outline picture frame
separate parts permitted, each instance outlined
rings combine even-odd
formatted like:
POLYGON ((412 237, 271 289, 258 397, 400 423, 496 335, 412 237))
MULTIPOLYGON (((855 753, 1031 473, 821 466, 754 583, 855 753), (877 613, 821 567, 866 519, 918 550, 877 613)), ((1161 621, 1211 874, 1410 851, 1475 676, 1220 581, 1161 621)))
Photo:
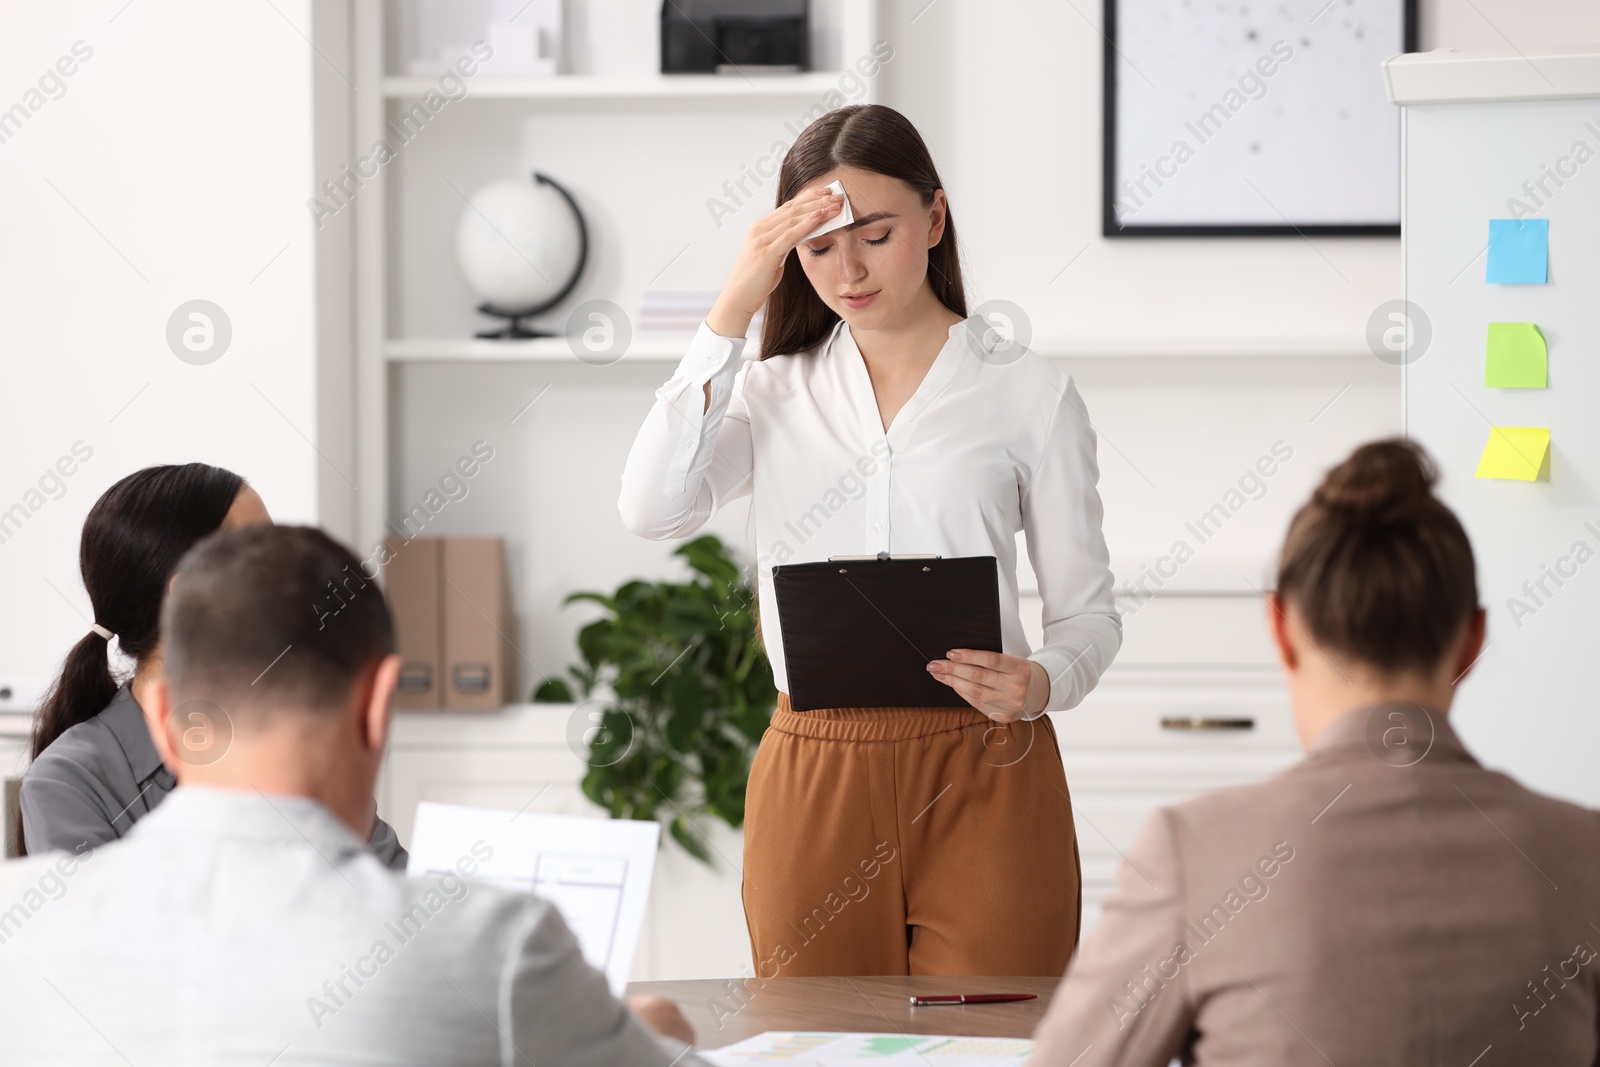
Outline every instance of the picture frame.
POLYGON ((1102 235, 1110 237, 1314 236, 1397 236, 1400 222, 1400 109, 1387 102, 1381 60, 1417 48, 1417 0, 1329 0, 1317 10, 1306 4, 1264 4, 1257 0, 1175 0, 1168 2, 1104 0, 1102 235))

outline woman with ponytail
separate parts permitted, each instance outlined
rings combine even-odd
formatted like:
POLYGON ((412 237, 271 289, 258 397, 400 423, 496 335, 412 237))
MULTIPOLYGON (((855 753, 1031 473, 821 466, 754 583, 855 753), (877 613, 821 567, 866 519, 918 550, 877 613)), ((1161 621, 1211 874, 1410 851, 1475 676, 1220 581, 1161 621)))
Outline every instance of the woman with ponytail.
MULTIPOLYGON (((32 737, 31 764, 21 785, 22 843, 28 853, 62 850, 83 852, 121 837, 175 787, 175 778, 161 761, 149 735, 142 708, 150 686, 163 677, 158 623, 164 594, 180 558, 193 545, 217 530, 272 521, 259 495, 236 473, 201 463, 148 467, 120 480, 101 496, 87 516, 80 541, 80 572, 94 612, 90 631, 70 650, 59 675, 38 709, 32 737), (109 644, 114 639, 135 665, 131 678, 121 682, 112 674, 109 644)), ((370 846, 391 867, 403 867, 407 857, 390 826, 376 819, 370 846)), ((206 721, 196 735, 195 760, 225 756, 226 724, 206 721)))

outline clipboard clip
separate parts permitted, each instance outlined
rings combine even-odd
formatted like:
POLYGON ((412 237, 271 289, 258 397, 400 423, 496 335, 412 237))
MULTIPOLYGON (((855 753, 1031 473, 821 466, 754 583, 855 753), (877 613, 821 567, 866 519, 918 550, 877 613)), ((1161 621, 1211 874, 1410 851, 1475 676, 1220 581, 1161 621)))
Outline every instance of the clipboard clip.
POLYGON ((885 551, 881 551, 875 554, 857 554, 833 555, 827 558, 829 562, 839 562, 908 560, 934 560, 942 558, 940 554, 934 553, 904 554, 891 554, 885 551))

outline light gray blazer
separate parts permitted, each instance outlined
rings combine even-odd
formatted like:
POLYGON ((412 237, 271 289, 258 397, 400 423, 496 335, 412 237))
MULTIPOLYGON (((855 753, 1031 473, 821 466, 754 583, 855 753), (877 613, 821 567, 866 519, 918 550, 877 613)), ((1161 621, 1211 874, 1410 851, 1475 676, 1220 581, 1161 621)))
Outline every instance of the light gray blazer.
MULTIPOLYGON (((105 709, 91 719, 71 727, 53 742, 25 772, 19 798, 26 849, 31 854, 94 847, 125 836, 136 821, 154 809, 177 785, 174 776, 162 763, 152 741, 142 711, 125 682, 105 709)), ((403 871, 409 858, 391 826, 376 818, 368 845, 387 866, 403 871)))
POLYGON ((1507 776, 1479 766, 1440 713, 1409 727, 1383 707, 1352 712, 1329 726, 1303 761, 1267 781, 1202 797, 1155 813, 1129 852, 1100 923, 1078 951, 1041 1024, 1031 1067, 1164 1067, 1176 1055, 1186 1064, 1238 1067, 1524 1067, 1590 1067, 1600 1057, 1600 813, 1533 793, 1507 776))
POLYGON ((679 1043, 652 1035, 608 991, 604 977, 584 961, 574 937, 554 907, 532 896, 471 885, 452 874, 409 880, 386 870, 342 822, 312 800, 186 785, 135 826, 127 839, 74 855, 57 853, 0 863, 0 1062, 7 1065, 273 1067, 318 1064, 536 1065, 542 1067, 705 1066, 679 1043))

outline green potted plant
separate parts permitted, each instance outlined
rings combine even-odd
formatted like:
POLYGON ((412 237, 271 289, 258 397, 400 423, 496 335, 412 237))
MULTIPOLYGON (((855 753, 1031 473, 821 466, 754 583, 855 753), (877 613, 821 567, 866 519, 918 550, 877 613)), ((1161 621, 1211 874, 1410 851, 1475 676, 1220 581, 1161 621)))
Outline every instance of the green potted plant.
MULTIPOLYGON (((776 691, 757 628, 754 594, 719 538, 705 534, 674 551, 696 573, 689 582, 631 580, 609 594, 586 590, 570 594, 563 603, 586 601, 603 606, 606 615, 581 629, 577 642, 583 664, 568 669, 581 699, 595 698, 601 715, 589 742, 588 769, 581 784, 585 795, 618 818, 664 820, 672 837, 690 853, 710 865, 710 853, 693 820, 709 814, 738 829, 743 823, 746 784, 756 745, 767 726, 776 703, 776 691)), ((575 703, 573 685, 552 677, 536 688, 534 701, 575 703)))

